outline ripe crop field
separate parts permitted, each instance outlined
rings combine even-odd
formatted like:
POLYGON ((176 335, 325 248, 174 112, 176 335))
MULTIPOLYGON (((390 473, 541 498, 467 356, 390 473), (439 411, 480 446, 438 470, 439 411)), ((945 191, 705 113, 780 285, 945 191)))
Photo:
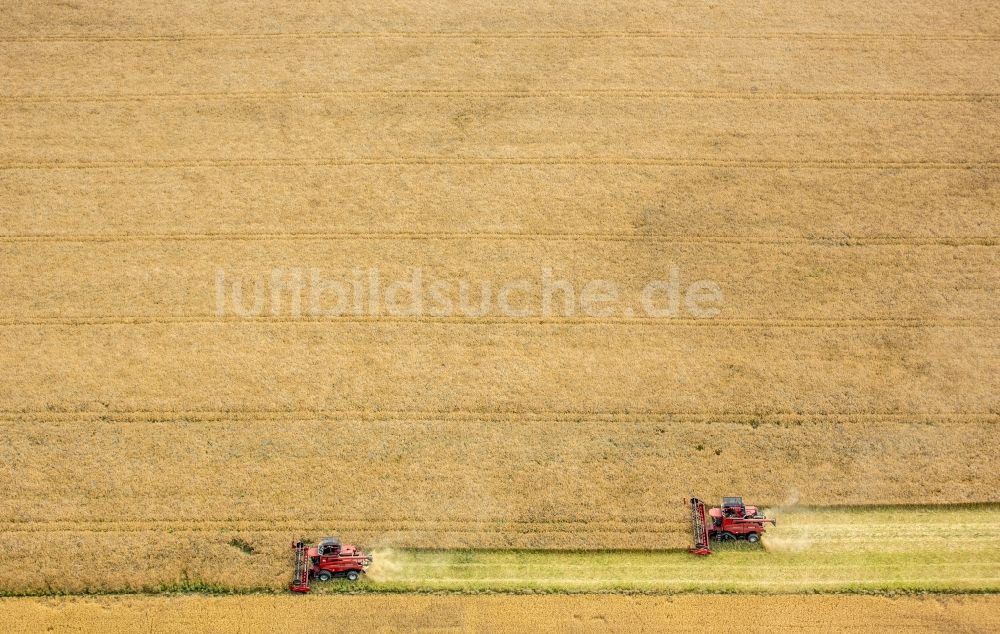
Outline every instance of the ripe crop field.
POLYGON ((48 628, 94 634, 112 631, 270 633, 279 621, 284 632, 315 632, 316 621, 343 620, 337 631, 358 632, 412 630, 446 632, 598 631, 603 632, 699 632, 736 614, 748 615, 740 630, 745 632, 920 631, 984 633, 997 630, 998 596, 897 597, 859 596, 759 596, 747 595, 658 597, 642 596, 405 596, 383 595, 339 596, 334 603, 327 597, 255 596, 235 597, 103 597, 0 600, 0 624, 11 634, 34 632, 48 628))
POLYGON ((526 629, 617 632, 658 632, 665 627, 678 632, 703 632, 707 626, 738 614, 752 614, 752 619, 740 628, 744 632, 798 631, 811 632, 852 631, 895 631, 920 630, 961 632, 988 632, 996 628, 996 596, 897 598, 866 596, 770 596, 711 596, 653 597, 603 596, 599 601, 579 596, 421 596, 365 595, 339 597, 336 604, 323 597, 105 597, 81 599, 0 600, 0 622, 12 634, 31 633, 50 626, 57 631, 70 628, 78 632, 136 631, 157 632, 201 632, 236 631, 244 633, 273 632, 276 619, 287 632, 314 632, 316 619, 337 619, 344 613, 352 614, 337 631, 368 632, 381 627, 394 630, 417 629, 429 631, 522 632, 526 629))
MULTIPOLYGON (((710 558, 694 558, 682 550, 623 550, 594 544, 591 550, 455 549, 404 549, 394 536, 371 537, 375 561, 366 579, 356 584, 337 582, 315 584, 315 593, 394 592, 714 592, 790 593, 795 592, 1000 592, 1000 554, 994 546, 1000 538, 1000 527, 994 519, 1000 507, 975 505, 966 507, 894 507, 863 509, 775 509, 780 524, 768 530, 763 548, 742 544, 718 546, 710 558)), ((284 592, 289 579, 290 541, 318 537, 336 527, 286 523, 278 526, 189 523, 103 527, 98 524, 19 527, 5 526, 0 542, 0 594, 29 594, 162 592, 204 589, 219 592, 284 592), (40 570, 32 565, 34 554, 54 543, 64 544, 75 556, 40 570), (135 561, 135 552, 145 552, 143 560, 135 561)), ((673 539, 670 526, 658 527, 666 545, 673 539)), ((641 529, 657 535, 653 523, 641 529)), ((560 529, 569 532, 579 529, 571 525, 560 529)), ((614 529, 605 528, 609 542, 614 529)))
MULTIPOLYGON (((90 0, 78 2, 0 2, 0 509, 0 595, 280 590, 289 580, 289 540, 335 533, 381 554, 360 591, 409 595, 346 597, 333 585, 309 603, 372 606, 424 605, 433 626, 474 628, 502 609, 545 616, 527 597, 431 600, 419 592, 998 592, 1000 534, 986 518, 998 510, 1000 427, 1000 6, 992 0, 749 0, 694 3, 684 0, 511 2, 90 0), (684 497, 738 495, 782 515, 764 550, 726 548, 704 561, 681 554, 689 538, 684 497)), ((61 599, 54 620, 110 608, 123 625, 247 605, 248 630, 287 610, 285 598, 182 598, 184 610, 164 618, 170 598, 61 599)), ((913 623, 978 625, 998 607, 992 597, 912 600, 913 623)), ((683 604, 613 599, 654 619, 715 609, 688 597, 683 604)), ((845 619, 908 611, 878 598, 851 598, 845 619)), ((0 611, 30 619, 57 604, 37 598, 4 599, 0 611)), ((782 598, 740 598, 781 624, 791 619, 782 598)), ((595 609, 572 596, 550 601, 594 626, 595 609)))

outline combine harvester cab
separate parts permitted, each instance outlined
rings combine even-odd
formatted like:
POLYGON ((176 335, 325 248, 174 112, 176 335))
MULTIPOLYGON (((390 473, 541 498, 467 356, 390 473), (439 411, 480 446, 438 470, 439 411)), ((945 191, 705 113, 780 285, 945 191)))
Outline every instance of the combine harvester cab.
POLYGON ((725 497, 720 507, 711 508, 706 515, 705 504, 699 498, 689 498, 689 504, 691 517, 692 545, 689 550, 692 554, 701 555, 712 554, 709 545, 710 540, 729 542, 744 539, 749 543, 755 544, 759 542, 767 524, 777 525, 775 519, 766 517, 758 507, 745 505, 741 497, 725 497))
POLYGON ((291 545, 295 553, 293 578, 289 585, 293 592, 305 593, 310 591, 310 583, 313 579, 324 582, 339 577, 353 582, 358 580, 372 562, 374 558, 349 543, 345 545, 337 538, 329 537, 322 539, 316 547, 309 546, 304 542, 295 542, 291 545))

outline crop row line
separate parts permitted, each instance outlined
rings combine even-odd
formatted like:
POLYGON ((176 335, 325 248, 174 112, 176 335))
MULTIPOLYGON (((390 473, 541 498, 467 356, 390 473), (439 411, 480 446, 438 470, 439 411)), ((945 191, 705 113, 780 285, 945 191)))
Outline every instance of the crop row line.
MULTIPOLYGON (((765 418, 724 418, 626 417, 618 418, 558 417, 550 418, 513 418, 509 420, 495 417, 471 417, 467 419, 432 417, 395 418, 374 416, 353 418, 319 417, 284 417, 280 418, 252 417, 176 417, 163 416, 144 418, 114 417, 96 417, 71 421, 76 425, 88 423, 151 425, 170 425, 182 423, 215 424, 247 423, 298 424, 337 422, 365 423, 422 424, 430 425, 461 422, 469 424, 482 423, 499 423, 525 424, 534 423, 557 424, 634 424, 638 425, 661 424, 691 425, 702 424, 756 424, 781 421, 765 418)), ((831 425, 870 425, 876 423, 893 423, 899 425, 916 425, 939 424, 954 426, 1000 422, 1000 416, 985 415, 980 418, 921 418, 881 421, 877 419, 868 420, 851 418, 826 420, 831 425)), ((27 422, 36 423, 67 423, 69 419, 48 419, 42 418, 20 419, 0 417, 0 425, 15 428, 27 422)), ((800 423, 819 422, 823 419, 805 418, 788 422, 800 423)))
POLYGON ((937 416, 967 416, 1000 415, 1000 412, 938 411, 905 411, 895 410, 873 411, 813 411, 723 410, 709 411, 667 410, 648 408, 631 408, 626 410, 562 409, 537 409, 533 410, 513 409, 501 410, 497 409, 481 410, 454 408, 437 410, 419 409, 386 409, 368 410, 341 408, 239 408, 207 409, 131 408, 95 410, 37 409, 0 410, 0 414, 65 414, 69 415, 86 414, 104 415, 119 413, 146 413, 197 414, 201 413, 222 414, 244 413, 289 414, 308 413, 312 414, 327 413, 414 414, 471 414, 475 415, 582 414, 590 415, 649 414, 711 416, 722 415, 771 416, 799 417, 804 416, 889 416, 904 417, 916 415, 937 416))
POLYGON ((164 42, 187 41, 340 39, 392 39, 399 38, 432 39, 702 39, 770 40, 800 39, 807 40, 898 41, 1000 41, 1000 34, 978 32, 945 32, 929 33, 907 32, 886 32, 786 31, 740 32, 736 31, 636 30, 548 31, 441 31, 397 30, 393 31, 312 31, 280 32, 209 32, 76 34, 72 33, 8 36, 0 38, 2 43, 35 42, 164 42))
POLYGON ((203 315, 143 316, 121 316, 115 315, 66 317, 54 316, 0 319, 0 327, 39 326, 73 326, 183 324, 245 325, 274 324, 447 324, 470 325, 637 325, 667 327, 755 328, 991 328, 1000 326, 1000 319, 981 318, 933 319, 906 318, 890 319, 825 319, 813 318, 791 319, 743 318, 724 319, 720 318, 642 317, 504 317, 431 316, 345 315, 326 316, 304 315, 266 315, 242 317, 238 316, 207 314, 203 315))
POLYGON ((570 518, 547 520, 518 520, 514 519, 480 520, 439 519, 425 517, 393 518, 371 517, 360 519, 356 517, 331 518, 325 517, 311 518, 307 521, 290 517, 280 518, 269 517, 231 518, 218 519, 206 518, 180 519, 142 519, 134 520, 115 518, 93 518, 73 520, 62 519, 28 520, 12 520, 0 521, 0 530, 21 526, 75 528, 88 525, 141 527, 163 527, 167 528, 191 526, 229 526, 238 524, 245 529, 252 526, 272 527, 286 524, 295 527, 306 525, 315 526, 335 524, 340 525, 429 525, 446 528, 454 526, 462 527, 507 525, 529 527, 564 527, 572 525, 591 526, 611 525, 610 529, 621 526, 629 528, 657 528, 665 526, 687 527, 687 523, 674 520, 657 519, 634 520, 629 518, 621 519, 590 519, 570 518))
POLYGON ((297 422, 319 422, 333 420, 346 420, 380 422, 404 421, 413 422, 624 422, 648 423, 655 422, 680 423, 731 422, 736 423, 771 422, 802 422, 831 420, 843 423, 858 422, 864 423, 879 422, 913 423, 926 422, 979 422, 1000 420, 1000 412, 887 412, 883 413, 847 412, 764 413, 756 412, 677 412, 652 410, 624 412, 596 411, 522 411, 400 410, 386 411, 317 409, 313 410, 161 410, 69 411, 0 411, 0 423, 15 424, 27 421, 46 422, 170 422, 185 420, 204 422, 276 421, 297 422))
POLYGON ((465 232, 443 231, 376 231, 372 232, 350 231, 280 232, 196 232, 174 233, 40 234, 0 234, 0 242, 57 242, 61 243, 92 242, 245 241, 372 240, 454 240, 567 241, 596 242, 652 242, 690 244, 773 245, 860 246, 997 246, 1000 242, 1000 236, 989 235, 971 236, 750 236, 726 235, 682 235, 647 233, 603 232, 507 232, 491 231, 465 232))
MULTIPOLYGON (((505 526, 480 528, 447 528, 443 527, 405 528, 360 525, 356 530, 362 529, 387 533, 417 533, 479 535, 521 535, 525 536, 538 535, 593 534, 605 533, 627 535, 640 535, 644 534, 661 535, 673 534, 687 530, 684 526, 679 525, 654 529, 641 529, 626 527, 609 529, 578 526, 567 528, 534 529, 524 528, 514 528, 505 526)), ((120 528, 90 527, 75 528, 65 527, 43 529, 49 533, 160 533, 165 530, 181 533, 207 533, 225 530, 225 527, 166 527, 160 526, 151 528, 133 527, 120 528)), ((321 525, 313 523, 285 528, 249 528, 241 526, 233 526, 228 530, 261 533, 275 533, 293 531, 310 531, 314 532, 330 530, 331 524, 321 525)), ((37 526, 24 528, 0 528, 0 535, 7 533, 39 533, 37 526)))
POLYGON ((925 92, 830 91, 794 92, 736 91, 696 91, 632 88, 527 89, 400 89, 297 91, 260 91, 181 93, 176 92, 113 94, 14 94, 0 95, 0 102, 23 103, 125 102, 155 100, 214 100, 303 99, 340 97, 392 96, 407 97, 445 97, 478 96, 524 98, 622 96, 642 98, 745 100, 837 100, 860 101, 949 101, 971 102, 992 101, 1000 98, 1000 93, 982 92, 931 93, 925 92))
MULTIPOLYGON (((648 532, 656 532, 660 529, 688 529, 689 523, 667 517, 653 518, 647 516, 633 519, 627 518, 614 520, 580 519, 571 518, 554 520, 450 520, 425 517, 404 519, 373 518, 361 520, 356 518, 312 518, 308 520, 286 518, 170 519, 135 520, 108 518, 4 521, 0 523, 0 532, 17 527, 32 527, 37 530, 49 530, 55 528, 75 529, 88 526, 98 526, 113 530, 118 526, 140 529, 167 529, 195 527, 199 530, 212 530, 219 527, 233 527, 245 530, 264 531, 273 528, 280 530, 287 528, 329 528, 333 526, 389 526, 402 525, 415 526, 414 530, 423 530, 422 524, 447 530, 451 528, 508 526, 521 528, 564 529, 583 526, 610 532, 619 528, 637 529, 648 532)), ((811 536, 820 536, 824 539, 848 541, 871 534, 866 528, 855 524, 824 521, 821 526, 808 526, 802 529, 811 536)), ((879 525, 894 529, 908 529, 911 536, 918 536, 922 539, 928 538, 951 539, 946 535, 941 535, 938 524, 914 526, 910 520, 895 522, 880 522, 879 525)), ((995 522, 988 521, 956 523, 937 518, 932 522, 944 523, 958 531, 990 531, 996 528, 995 522)), ((921 508, 919 504, 902 506, 902 508, 921 508)), ((398 530, 411 530, 407 526, 398 530)), ((985 504, 992 507, 996 504, 985 504)))
MULTIPOLYGON (((852 513, 878 511, 891 511, 899 514, 900 519, 894 522, 880 521, 880 526, 907 527, 923 536, 941 536, 936 528, 924 524, 929 521, 945 521, 957 529, 965 532, 996 527, 992 512, 1000 508, 998 502, 981 502, 929 504, 919 503, 904 504, 810 505, 797 506, 787 512, 812 514, 817 513, 845 517, 852 513), (926 512, 934 516, 957 510, 967 511, 971 509, 984 510, 980 520, 956 522, 952 519, 931 519, 924 515, 920 516, 920 524, 913 525, 912 512, 926 512)), ((661 516, 638 515, 633 517, 562 516, 547 520, 506 518, 494 520, 428 517, 429 513, 421 516, 369 517, 360 520, 357 515, 340 517, 322 516, 310 518, 306 524, 341 524, 354 525, 383 524, 428 524, 436 526, 457 525, 466 526, 491 525, 544 526, 588 525, 671 526, 688 527, 687 521, 661 516)), ((22 520, 8 519, 0 521, 0 529, 11 526, 50 526, 90 524, 113 525, 214 525, 257 524, 267 526, 279 524, 302 525, 302 518, 295 516, 273 517, 191 517, 125 518, 114 516, 106 517, 26 519, 22 520)), ((829 517, 814 520, 822 525, 807 527, 810 534, 842 533, 848 527, 858 535, 868 534, 866 527, 853 522, 839 523, 829 517)), ((0 501, 7 501, 14 498, 2 497, 0 501)))
MULTIPOLYGON (((408 571, 412 574, 416 568, 498 568, 502 567, 507 570, 544 569, 551 569, 552 562, 530 562, 512 561, 499 564, 493 561, 425 561, 418 558, 407 561, 408 571)), ((870 573, 872 567, 871 563, 853 563, 841 562, 830 564, 819 564, 814 561, 803 561, 799 562, 782 562, 792 570, 801 570, 802 568, 828 570, 845 570, 860 569, 870 573)), ((928 561, 907 562, 906 567, 908 571, 923 568, 935 568, 939 566, 966 568, 996 568, 999 564, 995 561, 976 562, 970 561, 946 562, 928 561)), ((691 570, 691 563, 682 560, 672 563, 666 563, 642 561, 629 562, 628 569, 670 569, 691 570)), ((596 562, 582 563, 560 561, 558 565, 561 569, 593 569, 595 565, 601 565, 600 560, 596 562)), ((759 571, 761 566, 760 561, 725 562, 727 566, 752 571, 759 571)), ((651 548, 644 551, 652 555, 663 553, 662 550, 651 548)), ((413 550, 419 551, 419 548, 402 548, 403 553, 413 550)), ((552 558, 563 556, 557 549, 552 558)), ((600 557, 600 551, 596 551, 593 556, 600 557)))
POLYGON ((814 159, 788 160, 748 159, 690 159, 663 157, 468 157, 425 156, 419 157, 351 158, 343 157, 244 159, 184 159, 74 160, 0 161, 0 170, 85 169, 150 169, 195 168, 351 166, 418 165, 618 165, 743 168, 754 169, 899 169, 916 170, 999 169, 1000 161, 876 160, 814 159))
MULTIPOLYGON (((325 590, 324 595, 383 595, 387 593, 413 596, 482 594, 520 596, 535 596, 541 593, 557 596, 637 596, 644 597, 732 593, 733 587, 745 586, 749 589, 739 591, 753 595, 784 596, 800 599, 803 594, 839 596, 848 595, 874 595, 885 596, 898 601, 901 592, 932 596, 964 598, 974 595, 992 595, 1000 592, 1000 585, 981 585, 992 580, 976 576, 968 579, 950 577, 948 587, 939 582, 905 581, 857 583, 856 578, 803 582, 798 582, 765 591, 752 580, 726 580, 725 585, 715 586, 705 583, 705 577, 686 579, 672 578, 666 586, 657 580, 631 581, 623 579, 602 580, 524 579, 499 577, 494 579, 440 578, 423 583, 413 581, 336 587, 325 590), (964 581, 979 582, 974 588, 956 585, 964 581), (537 583, 550 584, 541 589, 537 583), (487 589, 486 584, 497 584, 487 589)), ((147 586, 123 585, 70 591, 35 585, 18 589, 0 588, 0 598, 18 600, 41 598, 65 599, 102 597, 125 598, 176 597, 180 595, 203 596, 207 593, 216 596, 239 597, 284 594, 288 590, 286 585, 233 585, 214 583, 162 583, 147 586)))
MULTIPOLYGON (((527 528, 556 529, 570 528, 577 525, 613 530, 620 527, 653 530, 664 527, 689 527, 689 521, 677 518, 683 515, 684 498, 677 498, 677 505, 665 505, 678 512, 668 512, 660 516, 648 516, 604 518, 557 517, 549 520, 520 520, 497 516, 503 513, 497 510, 493 519, 459 519, 437 518, 430 512, 418 516, 386 517, 357 514, 340 517, 314 517, 304 518, 256 516, 215 518, 151 518, 91 517, 0 520, 0 529, 29 526, 43 528, 73 528, 88 526, 145 528, 156 527, 170 528, 236 526, 247 529, 263 529, 275 527, 323 526, 336 525, 362 526, 373 525, 407 528, 429 526, 447 528, 514 526, 527 528)), ((897 529, 909 527, 915 537, 949 539, 940 533, 938 524, 946 523, 957 531, 1000 531, 996 523, 987 519, 957 522, 946 514, 954 511, 953 507, 975 506, 996 511, 998 503, 969 504, 945 505, 919 517, 918 526, 902 516, 908 510, 915 512, 926 511, 921 504, 901 505, 886 508, 895 511, 897 519, 890 521, 879 519, 879 525, 897 529)), ((867 526, 850 519, 853 515, 864 514, 869 506, 849 507, 837 519, 832 507, 816 507, 805 506, 788 509, 788 514, 805 516, 808 521, 784 536, 793 538, 801 532, 833 539, 851 539, 869 534, 867 526), (808 520, 809 514, 817 514, 814 519, 808 520)))
POLYGON ((837 425, 869 425, 873 423, 889 423, 914 425, 937 424, 955 425, 1000 422, 1000 415, 984 415, 978 418, 932 417, 913 417, 909 419, 893 419, 887 420, 846 417, 840 419, 803 417, 799 419, 774 419, 766 417, 697 417, 647 416, 589 417, 584 415, 560 417, 503 417, 493 416, 460 418, 427 416, 399 417, 371 415, 360 415, 356 417, 318 416, 285 416, 281 417, 253 416, 176 416, 166 415, 142 417, 120 416, 92 416, 88 418, 53 418, 35 417, 15 418, 0 414, 0 425, 14 428, 27 422, 38 423, 61 423, 162 424, 188 423, 211 424, 246 423, 296 423, 300 424, 334 422, 432 424, 462 422, 470 424, 479 423, 554 423, 652 424, 750 424, 787 422, 804 423, 825 420, 837 425))
POLYGON ((534 535, 595 534, 605 533, 629 535, 652 534, 671 534, 687 531, 687 526, 674 522, 661 524, 654 527, 638 527, 626 525, 611 527, 592 526, 585 524, 566 526, 554 525, 547 527, 510 526, 498 521, 487 525, 440 526, 430 521, 426 526, 397 526, 375 522, 355 523, 335 522, 323 523, 315 521, 291 524, 271 523, 267 525, 248 525, 236 522, 229 524, 176 526, 163 524, 146 526, 78 525, 39 526, 25 525, 0 527, 0 534, 51 532, 80 533, 128 533, 171 532, 197 533, 230 532, 242 531, 247 532, 274 533, 294 531, 316 532, 338 530, 414 533, 435 533, 511 535, 530 536, 534 535))

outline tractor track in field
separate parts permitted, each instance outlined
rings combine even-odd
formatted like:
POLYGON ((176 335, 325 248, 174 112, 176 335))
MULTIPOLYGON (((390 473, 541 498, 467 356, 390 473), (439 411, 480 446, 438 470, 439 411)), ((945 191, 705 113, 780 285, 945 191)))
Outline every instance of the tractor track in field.
POLYGON ((321 531, 336 527, 342 530, 360 530, 391 533, 399 532, 488 534, 493 535, 511 534, 532 535, 591 533, 624 534, 664 534, 687 530, 685 524, 670 520, 638 526, 627 521, 612 525, 603 525, 599 522, 564 521, 534 522, 502 521, 487 522, 473 521, 466 522, 421 520, 380 520, 376 518, 363 520, 333 519, 319 518, 305 522, 281 519, 254 518, 250 519, 193 521, 179 520, 104 520, 7 522, 0 524, 0 533, 33 533, 38 531, 72 533, 123 533, 168 532, 178 533, 227 532, 282 533, 293 531, 321 531))
POLYGON ((882 101, 945 101, 980 102, 1000 99, 1000 93, 986 92, 937 92, 841 91, 806 91, 798 92, 776 91, 669 90, 649 88, 483 89, 467 88, 441 89, 400 88, 392 89, 299 91, 174 92, 47 94, 0 94, 0 103, 104 103, 167 100, 270 100, 369 97, 379 96, 425 98, 447 98, 465 96, 505 97, 522 99, 609 96, 640 98, 691 100, 805 100, 882 101))
POLYGON ((532 411, 476 410, 383 410, 329 409, 237 409, 225 410, 138 409, 132 410, 82 411, 20 410, 0 410, 0 425, 16 425, 28 422, 61 423, 93 422, 98 423, 173 423, 182 421, 205 423, 268 422, 302 423, 332 421, 375 422, 498 422, 521 423, 543 422, 588 423, 723 423, 740 424, 830 422, 841 424, 895 423, 900 424, 928 424, 932 423, 971 424, 986 422, 1000 422, 1000 412, 756 412, 740 411, 690 412, 665 410, 609 411, 585 410, 536 410, 532 411))
POLYGON ((896 412, 782 412, 645 410, 615 411, 585 410, 464 410, 452 409, 434 410, 414 409, 410 410, 300 409, 237 408, 221 410, 175 409, 126 409, 79 411, 61 410, 0 410, 0 423, 45 422, 51 423, 88 421, 105 423, 134 422, 164 423, 182 421, 217 422, 262 421, 278 421, 303 422, 333 420, 369 421, 458 422, 476 421, 517 422, 720 422, 740 423, 833 421, 845 423, 862 423, 880 422, 905 424, 927 422, 967 422, 1000 421, 1000 412, 964 412, 958 411, 936 412, 896 412))
POLYGON ((0 43, 93 42, 160 42, 205 41, 344 39, 675 39, 780 40, 796 39, 811 40, 889 41, 1000 41, 1000 34, 988 32, 941 32, 935 33, 893 32, 809 31, 802 30, 772 31, 620 30, 560 30, 540 31, 518 30, 500 31, 478 30, 397 30, 372 31, 357 30, 353 31, 292 31, 137 33, 132 34, 118 33, 91 34, 75 33, 0 36, 0 43))
POLYGON ((718 244, 744 246, 768 246, 799 245, 823 247, 924 246, 946 246, 950 247, 979 246, 994 247, 1000 245, 1000 235, 958 236, 787 236, 681 235, 646 233, 604 232, 549 233, 541 232, 447 232, 443 231, 403 232, 302 231, 298 232, 131 233, 79 234, 0 234, 0 243, 114 243, 153 242, 246 242, 269 241, 450 241, 483 240, 539 242, 630 242, 676 244, 718 244))
MULTIPOLYGON (((666 590, 627 588, 567 588, 563 589, 529 588, 504 588, 500 589, 478 588, 473 591, 433 588, 382 587, 377 589, 359 585, 352 588, 327 589, 313 592, 313 596, 379 596, 394 595, 417 596, 550 596, 705 597, 739 596, 744 597, 859 596, 888 597, 898 600, 904 597, 963 597, 1000 595, 998 589, 948 589, 929 586, 920 588, 883 590, 860 587, 836 587, 828 589, 765 591, 755 589, 714 591, 682 589, 678 590, 666 590)), ((99 590, 68 592, 52 590, 26 591, 12 591, 0 589, 0 599, 8 600, 25 599, 70 599, 105 597, 111 598, 162 597, 194 596, 203 598, 231 596, 243 597, 277 595, 290 596, 286 587, 268 586, 245 587, 191 582, 162 584, 156 587, 131 589, 127 587, 99 590)))
POLYGON ((819 319, 717 318, 707 319, 674 317, 670 318, 642 317, 545 317, 385 316, 348 315, 330 316, 297 316, 269 315, 248 317, 207 315, 148 316, 125 316, 111 315, 68 317, 52 317, 0 318, 0 327, 39 326, 75 326, 183 324, 271 325, 292 324, 404 324, 409 323, 483 325, 562 325, 585 326, 629 325, 665 327, 766 328, 994 328, 1000 325, 1000 320, 983 318, 935 319, 819 319))
POLYGON ((655 528, 581 526, 543 527, 510 526, 503 522, 496 522, 486 525, 471 522, 461 527, 448 526, 444 527, 428 524, 420 526, 400 526, 382 523, 376 520, 363 523, 332 520, 324 523, 289 523, 275 522, 268 527, 253 524, 262 520, 251 520, 207 525, 180 525, 169 523, 142 524, 132 527, 128 521, 118 525, 106 524, 88 525, 87 521, 76 524, 57 525, 25 523, 0 527, 0 532, 8 533, 45 531, 49 532, 112 533, 145 532, 165 531, 170 532, 231 532, 238 531, 260 533, 281 533, 300 530, 305 531, 329 530, 332 525, 344 529, 362 529, 366 531, 460 533, 493 534, 515 533, 528 535, 539 534, 584 533, 629 533, 652 534, 672 532, 685 529, 685 526, 667 522, 655 528))
POLYGON ((65 326, 166 325, 272 325, 361 324, 383 325, 402 324, 566 326, 646 326, 688 328, 784 328, 788 329, 899 328, 995 328, 1000 324, 1000 320, 986 318, 920 319, 899 318, 895 319, 862 318, 838 319, 800 318, 792 319, 746 318, 716 318, 708 319, 673 317, 669 318, 643 317, 508 317, 340 315, 336 316, 287 315, 233 316, 205 315, 146 316, 106 315, 67 317, 46 316, 42 317, 0 318, 0 327, 50 326, 55 327, 65 326))
POLYGON ((358 158, 338 157, 290 158, 197 158, 175 159, 55 160, 0 160, 0 171, 21 170, 86 170, 267 167, 354 166, 415 165, 581 165, 662 166, 701 168, 738 168, 772 170, 810 169, 829 170, 1000 170, 1000 161, 980 160, 870 160, 830 159, 722 159, 622 156, 573 156, 501 157, 399 156, 358 158))

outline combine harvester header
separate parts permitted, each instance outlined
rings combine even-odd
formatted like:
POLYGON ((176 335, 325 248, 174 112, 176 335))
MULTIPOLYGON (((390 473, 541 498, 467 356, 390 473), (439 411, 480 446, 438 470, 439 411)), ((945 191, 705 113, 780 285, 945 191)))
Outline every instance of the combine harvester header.
POLYGON ((706 520, 705 504, 698 498, 691 498, 689 502, 691 514, 692 540, 692 545, 689 549, 690 553, 702 556, 708 555, 712 552, 709 546, 709 531, 706 520))

